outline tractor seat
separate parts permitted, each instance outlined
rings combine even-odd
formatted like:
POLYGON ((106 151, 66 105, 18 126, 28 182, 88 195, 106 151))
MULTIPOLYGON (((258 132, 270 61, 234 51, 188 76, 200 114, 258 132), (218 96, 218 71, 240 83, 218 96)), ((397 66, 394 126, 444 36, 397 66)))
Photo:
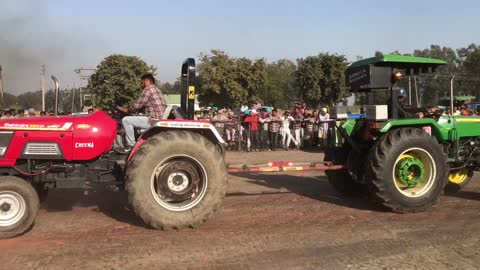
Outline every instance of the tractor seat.
POLYGON ((166 108, 162 117, 162 120, 166 120, 168 119, 172 120, 179 119, 186 119, 186 115, 184 111, 179 106, 175 105, 168 105, 166 108))

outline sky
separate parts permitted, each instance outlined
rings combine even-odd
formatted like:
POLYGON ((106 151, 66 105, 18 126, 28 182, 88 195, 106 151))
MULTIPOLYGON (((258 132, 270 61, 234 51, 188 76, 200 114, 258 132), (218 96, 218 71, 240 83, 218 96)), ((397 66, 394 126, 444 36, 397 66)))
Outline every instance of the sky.
POLYGON ((62 89, 86 84, 74 70, 78 68, 95 68, 107 55, 122 54, 138 56, 151 65, 157 67, 157 79, 163 82, 173 82, 179 75, 182 61, 189 57, 196 57, 213 49, 223 50, 233 57, 264 58, 270 61, 286 58, 292 60, 324 52, 343 54, 352 62, 359 56, 366 58, 372 56, 377 50, 387 53, 397 50, 405 54, 416 49, 428 48, 431 44, 460 48, 473 43, 480 44, 480 2, 461 0, 454 1, 440 0, 405 1, 349 0, 314 1, 306 0, 244 0, 240 1, 216 0, 189 1, 143 0, 130 1, 122 0, 84 0, 80 1, 60 0, 0 0, 0 64, 3 68, 4 86, 6 92, 17 94, 40 89, 41 67, 45 63, 47 72, 47 88, 54 87, 49 75, 54 75, 60 79, 62 89))

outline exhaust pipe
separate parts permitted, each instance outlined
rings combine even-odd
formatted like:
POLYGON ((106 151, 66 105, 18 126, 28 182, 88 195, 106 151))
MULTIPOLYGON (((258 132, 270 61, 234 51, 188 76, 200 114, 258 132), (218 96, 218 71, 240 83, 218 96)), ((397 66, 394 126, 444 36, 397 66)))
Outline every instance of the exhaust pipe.
POLYGON ((55 114, 57 117, 58 113, 58 101, 59 87, 59 83, 58 79, 54 76, 52 74, 51 79, 54 81, 55 85, 55 106, 54 111, 55 109, 55 114))
POLYGON ((454 110, 453 108, 454 104, 454 83, 455 75, 452 75, 450 82, 450 115, 453 116, 454 110))

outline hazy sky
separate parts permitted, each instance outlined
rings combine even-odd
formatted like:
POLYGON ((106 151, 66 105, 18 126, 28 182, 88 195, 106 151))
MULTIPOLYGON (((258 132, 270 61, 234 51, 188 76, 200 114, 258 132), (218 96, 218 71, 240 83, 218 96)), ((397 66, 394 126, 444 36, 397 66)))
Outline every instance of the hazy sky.
MULTIPOLYGON (((457 48, 473 43, 480 43, 480 1, 466 1, 427 0, 419 1, 376 1, 342 0, 320 1, 244 0, 240 1, 216 0, 189 1, 185 0, 167 1, 159 0, 155 1, 87 0, 78 1, 60 0, 25 1, 19 0, 0 0, 0 63, 4 70, 4 83, 6 91, 14 94, 39 89, 41 65, 46 64, 48 77, 53 74, 60 79, 63 87, 85 84, 73 70, 79 67, 96 67, 103 58, 114 53, 139 56, 149 64, 158 67, 158 78, 162 81, 173 81, 178 77, 181 63, 186 57, 195 57, 212 49, 221 49, 236 57, 265 58, 269 61, 285 58, 292 60, 321 52, 329 52, 343 54, 353 61, 357 56, 370 57, 377 50, 385 52, 395 51, 408 52, 435 44, 457 48)), ((51 80, 47 79, 47 87, 51 87, 51 80)))

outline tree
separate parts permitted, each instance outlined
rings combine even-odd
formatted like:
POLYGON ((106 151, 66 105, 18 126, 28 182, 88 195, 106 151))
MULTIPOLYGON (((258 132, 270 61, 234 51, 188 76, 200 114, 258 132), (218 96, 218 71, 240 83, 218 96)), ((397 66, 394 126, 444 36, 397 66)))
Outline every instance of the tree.
POLYGON ((464 73, 463 78, 459 78, 456 80, 461 86, 463 91, 467 94, 471 94, 480 97, 480 81, 479 83, 480 75, 480 46, 474 44, 470 44, 469 46, 457 50, 458 58, 458 67, 460 71, 464 73))
POLYGON ((320 104, 324 104, 332 106, 343 98, 347 97, 350 94, 345 85, 345 76, 347 65, 347 59, 342 55, 322 53, 316 56, 311 56, 297 60, 298 64, 298 68, 296 72, 296 83, 299 90, 301 99, 311 106, 316 107, 320 104))
POLYGON ((61 113, 73 112, 71 113, 79 112, 83 109, 81 108, 80 107, 80 93, 79 89, 75 89, 71 88, 73 89, 67 89, 59 91, 59 107, 58 111, 61 113), (72 111, 72 97, 73 93, 75 95, 74 100, 74 106, 72 111))
POLYGON ((15 95, 8 93, 4 92, 4 102, 5 108, 9 108, 9 106, 15 105, 17 102, 17 97, 15 95))
POLYGON ((33 108, 37 110, 41 109, 42 102, 41 97, 41 91, 38 91, 34 92, 28 92, 18 95, 16 99, 16 102, 20 108, 33 108))
POLYGON ((116 105, 127 106, 135 102, 141 93, 140 88, 140 80, 141 76, 147 73, 151 73, 155 75, 156 68, 149 66, 142 60, 138 57, 115 54, 107 57, 98 65, 95 73, 91 76, 87 87, 90 92, 96 95, 95 105, 99 108, 106 110, 112 110, 116 105))
POLYGON ((439 67, 436 71, 437 76, 432 78, 431 76, 425 77, 420 76, 418 79, 418 87, 422 90, 420 94, 421 98, 421 104, 426 105, 437 105, 439 97, 447 95, 449 87, 449 76, 458 71, 457 65, 458 59, 455 50, 448 47, 442 47, 438 45, 431 45, 429 48, 421 50, 414 50, 413 56, 422 57, 434 58, 446 61, 447 65, 439 67))
POLYGON ((457 49, 458 57, 458 63, 462 71, 465 72, 476 74, 480 74, 480 47, 475 44, 470 44, 470 45, 464 48, 457 49))
POLYGON ((159 85, 159 87, 163 94, 181 94, 181 82, 180 78, 176 78, 178 79, 172 84, 168 82, 159 85))
POLYGON ((267 66, 264 59, 260 59, 253 61, 246 58, 232 58, 224 52, 219 50, 211 50, 209 54, 201 54, 200 59, 201 63, 198 68, 198 83, 199 87, 198 91, 201 104, 206 105, 216 105, 222 107, 228 107, 239 108, 242 104, 247 104, 259 97, 259 93, 266 83, 267 73, 267 66))
POLYGON ((290 101, 298 97, 298 91, 295 82, 295 73, 297 68, 295 63, 287 59, 283 59, 272 63, 268 64, 267 71, 268 75, 266 85, 259 93, 260 97, 266 105, 270 105, 279 108, 288 108, 290 101))

